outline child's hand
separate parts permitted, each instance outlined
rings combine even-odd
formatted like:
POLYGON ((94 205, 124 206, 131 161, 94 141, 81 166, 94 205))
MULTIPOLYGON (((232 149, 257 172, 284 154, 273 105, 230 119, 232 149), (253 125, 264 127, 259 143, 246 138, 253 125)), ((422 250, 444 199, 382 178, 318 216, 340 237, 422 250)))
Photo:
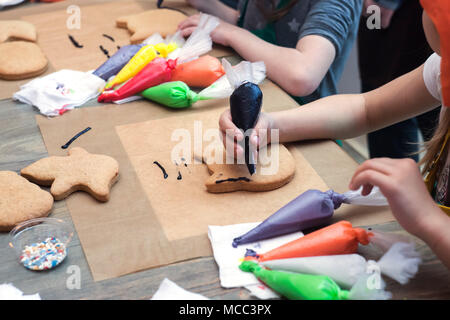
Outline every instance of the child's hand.
POLYGON ((401 226, 409 232, 419 237, 423 236, 423 232, 429 219, 433 218, 433 214, 438 208, 429 194, 424 182, 418 166, 412 159, 406 159, 375 158, 367 161, 358 167, 351 180, 349 187, 353 191, 363 186, 362 195, 368 195, 374 186, 378 186, 383 194, 387 199, 393 214, 401 226))
MULTIPOLYGON (((219 121, 219 126, 222 136, 222 140, 228 154, 230 155, 234 155, 238 158, 242 158, 244 154, 243 148, 237 142, 244 140, 244 135, 240 129, 238 129, 232 121, 230 110, 228 109, 221 114, 219 121), (227 144, 235 146, 231 150, 227 148, 227 144)), ((273 119, 269 114, 261 112, 259 116, 258 120, 250 137, 250 142, 253 146, 255 150, 271 142, 270 130, 274 128, 273 119)))
MULTIPOLYGON (((229 46, 228 38, 232 33, 233 28, 237 28, 237 27, 222 20, 221 19, 219 24, 214 30, 211 34, 212 41, 225 46, 229 46)), ((200 19, 200 15, 199 14, 191 16, 179 24, 178 28, 181 32, 182 36, 187 37, 193 32, 198 25, 200 19)))

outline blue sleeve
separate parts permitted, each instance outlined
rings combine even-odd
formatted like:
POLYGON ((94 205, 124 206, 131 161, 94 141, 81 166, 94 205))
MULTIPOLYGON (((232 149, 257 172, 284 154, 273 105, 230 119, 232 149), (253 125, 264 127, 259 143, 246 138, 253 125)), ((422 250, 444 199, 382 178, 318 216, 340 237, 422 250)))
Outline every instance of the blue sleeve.
POLYGON ((311 8, 303 25, 300 30, 299 39, 308 35, 317 35, 325 37, 335 46, 336 52, 336 57, 340 54, 349 34, 356 31, 358 27, 362 8, 362 0, 319 0, 311 8))
POLYGON ((375 0, 379 5, 385 8, 393 10, 396 10, 403 4, 404 0, 375 0))

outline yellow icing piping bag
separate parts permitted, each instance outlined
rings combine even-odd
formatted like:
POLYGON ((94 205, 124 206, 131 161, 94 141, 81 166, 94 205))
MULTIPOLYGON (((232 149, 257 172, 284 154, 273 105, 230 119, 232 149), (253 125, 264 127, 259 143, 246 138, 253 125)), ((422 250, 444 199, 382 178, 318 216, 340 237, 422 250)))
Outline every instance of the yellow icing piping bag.
POLYGON ((177 45, 174 43, 164 44, 166 43, 161 43, 154 45, 147 45, 141 48, 130 60, 119 72, 112 81, 108 82, 104 89, 109 89, 119 84, 124 82, 133 77, 137 74, 150 62, 158 56, 167 57, 168 54, 176 49, 177 45))

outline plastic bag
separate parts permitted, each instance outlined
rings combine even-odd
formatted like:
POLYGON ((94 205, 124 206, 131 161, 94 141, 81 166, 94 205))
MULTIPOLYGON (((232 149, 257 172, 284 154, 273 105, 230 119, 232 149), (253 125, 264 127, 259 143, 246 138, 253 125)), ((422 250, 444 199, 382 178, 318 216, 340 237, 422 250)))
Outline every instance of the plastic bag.
POLYGON ((350 191, 343 194, 336 193, 332 190, 324 192, 312 189, 303 193, 273 214, 256 227, 245 234, 234 239, 232 244, 234 248, 242 244, 249 243, 277 236, 324 225, 330 221, 334 213, 334 210, 338 208, 343 204, 348 204, 374 206, 384 206, 388 204, 386 199, 381 193, 378 187, 374 187, 371 193, 365 197, 361 195, 362 188, 357 191, 350 191))
POLYGON ((391 294, 385 291, 383 286, 379 288, 368 289, 365 281, 360 281, 349 291, 341 289, 337 283, 328 276, 297 273, 264 269, 256 263, 252 261, 244 261, 239 267, 242 271, 251 272, 261 281, 269 287, 281 295, 289 299, 296 300, 358 300, 387 299, 391 298, 391 294))
POLYGON ((329 276, 338 284, 344 288, 349 288, 355 285, 359 279, 369 274, 377 273, 381 278, 381 274, 386 275, 402 284, 406 284, 417 273, 419 264, 421 263, 420 255, 415 249, 415 243, 397 242, 384 254, 378 262, 371 260, 367 260, 359 254, 348 254, 307 257, 272 260, 261 262, 261 265, 272 270, 276 270, 329 276))

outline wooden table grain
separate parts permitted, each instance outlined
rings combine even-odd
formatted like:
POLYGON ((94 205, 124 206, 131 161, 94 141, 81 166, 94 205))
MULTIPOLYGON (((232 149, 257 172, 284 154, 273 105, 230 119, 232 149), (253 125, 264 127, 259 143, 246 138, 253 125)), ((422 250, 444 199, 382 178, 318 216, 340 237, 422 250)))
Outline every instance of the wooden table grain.
MULTIPOLYGON (((68 249, 69 253, 64 262, 53 270, 42 272, 31 271, 20 265, 14 252, 8 245, 10 240, 8 233, 0 233, 0 283, 11 283, 26 294, 39 293, 42 299, 150 299, 164 278, 168 278, 187 290, 218 300, 253 299, 244 288, 223 289, 220 285, 218 269, 213 257, 200 258, 151 269, 104 281, 94 282, 81 245, 76 233, 68 249), (79 288, 73 286, 73 276, 76 272, 81 276, 79 288)), ((34 117, 38 114, 35 108, 9 99, 0 100, 0 170, 9 170, 17 172, 22 168, 43 157, 47 156, 47 152, 34 117)), ((406 285, 401 285, 385 277, 387 289, 392 292, 394 299, 450 299, 450 272, 436 257, 430 249, 420 240, 412 237, 416 241, 423 260, 417 276, 406 285)), ((331 141, 304 143, 302 152, 330 188, 340 192, 346 191, 346 184, 352 173, 351 169, 357 166, 356 162, 344 171, 337 171, 333 166, 332 159, 324 159, 321 155, 329 148, 337 148, 331 141), (329 161, 330 166, 323 166, 324 161, 329 161), (316 166, 318 161, 322 162, 321 166, 316 166)), ((72 224, 71 216, 64 201, 57 201, 54 206, 52 217, 60 218, 72 224)), ((396 221, 369 226, 377 230, 407 234, 396 221)), ((363 248, 363 254, 369 258, 378 258, 380 253, 370 248, 363 248)), ((340 161, 354 161, 341 150, 340 161)), ((98 105, 91 101, 85 107, 98 105)))

